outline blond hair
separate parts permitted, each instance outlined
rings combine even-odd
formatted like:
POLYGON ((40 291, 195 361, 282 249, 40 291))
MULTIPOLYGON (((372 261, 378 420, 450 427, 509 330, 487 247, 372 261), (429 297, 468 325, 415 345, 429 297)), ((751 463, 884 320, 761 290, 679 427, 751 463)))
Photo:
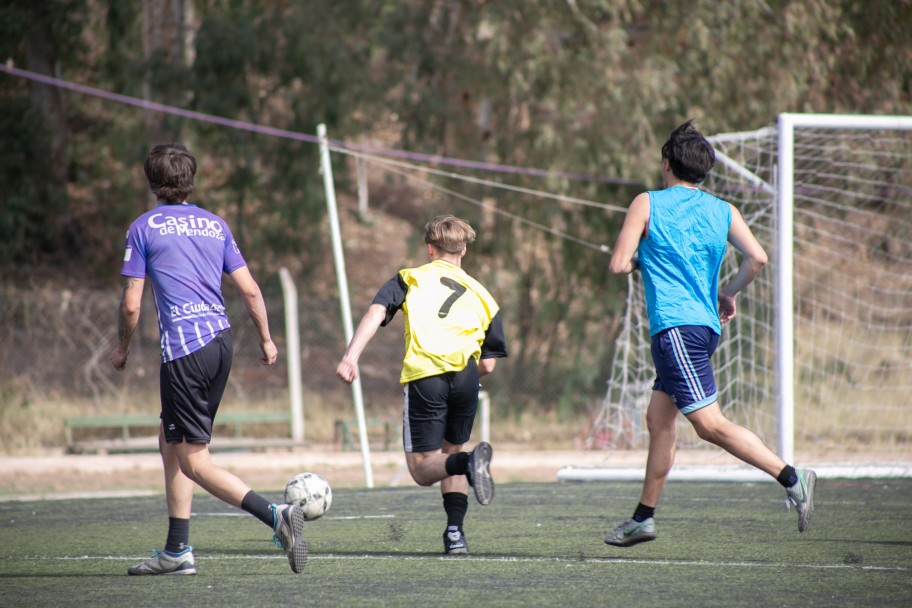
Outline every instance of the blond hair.
POLYGON ((468 222, 452 215, 440 215, 426 223, 424 241, 442 251, 452 254, 458 254, 465 248, 468 243, 474 242, 476 235, 475 231, 468 222))

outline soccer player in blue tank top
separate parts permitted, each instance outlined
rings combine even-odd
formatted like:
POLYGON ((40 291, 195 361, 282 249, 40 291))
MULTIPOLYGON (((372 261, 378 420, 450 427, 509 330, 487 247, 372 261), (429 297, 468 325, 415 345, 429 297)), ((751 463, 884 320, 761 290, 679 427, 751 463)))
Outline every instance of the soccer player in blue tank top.
POLYGON ((736 295, 755 279, 767 261, 767 255, 735 207, 697 188, 715 164, 714 148, 689 121, 675 129, 662 147, 662 171, 664 190, 641 193, 631 203, 611 257, 610 272, 621 275, 639 269, 642 273, 652 343, 651 350, 657 376, 647 411, 647 426, 650 438, 645 475, 640 500, 632 517, 604 536, 606 544, 625 547, 657 538, 654 513, 675 455, 675 420, 678 412, 687 417, 701 439, 708 441, 775 478, 785 489, 789 501, 797 507, 799 532, 806 531, 812 516, 816 475, 812 470, 796 469, 784 462, 751 431, 726 419, 720 409, 710 359, 719 341, 722 326, 736 315, 736 295), (720 289, 718 283, 721 264, 728 242, 742 255, 742 261, 733 279, 720 289))
POLYGON ((196 564, 189 541, 189 521, 195 483, 216 497, 255 516, 272 529, 277 546, 286 551, 293 572, 302 572, 307 558, 307 544, 301 535, 304 517, 298 506, 273 504, 247 486, 242 480, 212 462, 208 448, 214 421, 228 378, 232 362, 231 332, 221 289, 223 272, 238 287, 259 337, 263 365, 274 365, 278 351, 271 338, 264 299, 224 219, 185 200, 193 190, 197 162, 184 145, 172 143, 154 146, 143 165, 150 189, 157 199, 157 206, 134 221, 128 230, 122 270, 123 289, 118 328, 119 343, 108 357, 115 369, 123 370, 127 363, 130 342, 138 322, 145 279, 151 280, 158 316, 162 350, 160 373, 161 411, 159 446, 164 469, 169 528, 164 550, 154 552, 151 559, 128 569, 130 575, 196 574, 196 564))
POLYGON ((468 550, 463 525, 468 506, 467 493, 470 484, 480 505, 488 505, 494 497, 494 484, 490 471, 492 448, 487 442, 479 442, 470 454, 461 450, 470 437, 478 404, 479 377, 492 372, 497 359, 508 356, 498 306, 486 289, 460 267, 467 244, 474 241, 475 233, 468 222, 450 215, 433 218, 425 227, 425 240, 429 262, 419 267, 403 269, 381 287, 361 321, 337 369, 337 377, 350 384, 357 376, 357 363, 365 347, 381 326, 386 326, 401 308, 405 321, 405 353, 400 380, 404 392, 403 435, 406 460, 411 476, 419 485, 430 486, 439 481, 448 528, 443 532, 444 554, 467 554, 468 550))

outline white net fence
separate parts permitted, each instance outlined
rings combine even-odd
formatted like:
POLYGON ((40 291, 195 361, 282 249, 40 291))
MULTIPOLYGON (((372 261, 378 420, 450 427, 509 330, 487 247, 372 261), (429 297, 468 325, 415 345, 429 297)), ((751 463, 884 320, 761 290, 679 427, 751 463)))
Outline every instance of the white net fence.
MULTIPOLYGON (((795 445, 799 449, 890 454, 912 450, 912 412, 907 404, 912 381, 912 131, 897 129, 796 128, 794 136, 794 379, 795 445)), ((777 178, 778 136, 775 127, 710 138, 719 153, 714 172, 704 185, 705 189, 737 206, 771 257, 760 278, 738 297, 739 316, 723 329, 723 338, 713 361, 722 409, 728 417, 756 431, 771 448, 777 446, 776 300, 777 244, 777 178)), ((620 339, 603 406, 585 442, 589 448, 645 447, 648 440, 644 419, 654 375, 649 348, 648 324, 639 276, 637 272, 629 278, 628 322, 620 339)), ((679 425, 679 445, 683 447, 702 445, 682 416, 679 425)), ((720 285, 736 271, 738 259, 730 250, 724 262, 720 285)))

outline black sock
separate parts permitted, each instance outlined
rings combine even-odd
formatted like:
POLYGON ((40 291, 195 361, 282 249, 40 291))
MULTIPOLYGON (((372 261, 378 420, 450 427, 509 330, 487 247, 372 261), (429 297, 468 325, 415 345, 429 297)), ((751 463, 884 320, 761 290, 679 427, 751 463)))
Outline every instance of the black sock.
POLYGON ((460 452, 449 456, 446 461, 445 466, 447 474, 451 476, 458 475, 465 475, 468 469, 469 456, 469 452, 460 452))
POLYGON ((798 477, 795 469, 791 465, 786 465, 778 475, 777 480, 784 488, 789 488, 795 485, 798 481, 798 477))
POLYGON ((447 520, 448 528, 455 527, 461 531, 468 506, 468 500, 467 495, 459 492, 448 492, 442 495, 444 508, 447 515, 447 520))
POLYGON ((639 502, 633 515, 633 519, 638 522, 642 522, 646 519, 654 517, 655 511, 655 507, 651 507, 647 506, 639 502))
POLYGON ((189 547, 189 519, 177 518, 169 517, 168 534, 164 550, 173 554, 178 554, 189 547))
POLYGON ((255 517, 271 528, 274 528, 274 517, 270 502, 252 490, 243 497, 241 508, 255 517))

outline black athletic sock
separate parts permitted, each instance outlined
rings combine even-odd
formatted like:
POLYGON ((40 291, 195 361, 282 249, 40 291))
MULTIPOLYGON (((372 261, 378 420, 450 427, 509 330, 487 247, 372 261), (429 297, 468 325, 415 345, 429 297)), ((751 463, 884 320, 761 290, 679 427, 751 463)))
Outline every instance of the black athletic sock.
POLYGON ((798 480, 797 472, 792 466, 786 465, 778 475, 777 480, 784 488, 789 488, 795 485, 798 480))
POLYGON ((459 492, 449 492, 442 495, 444 508, 447 515, 447 520, 448 528, 455 527, 461 531, 468 506, 468 500, 467 495, 459 492))
POLYGON ((445 467, 447 474, 451 476, 458 475, 464 475, 468 472, 469 452, 460 452, 449 456, 445 463, 445 467))
POLYGON ((164 550, 173 554, 178 554, 189 547, 189 519, 177 518, 169 517, 168 534, 164 550))
POLYGON ((241 508, 258 519, 271 528, 274 528, 274 517, 270 502, 257 493, 251 490, 244 497, 242 501, 241 508))
POLYGON ((638 522, 641 522, 649 518, 653 518, 655 513, 655 507, 651 507, 647 506, 639 502, 633 515, 633 519, 638 522))

